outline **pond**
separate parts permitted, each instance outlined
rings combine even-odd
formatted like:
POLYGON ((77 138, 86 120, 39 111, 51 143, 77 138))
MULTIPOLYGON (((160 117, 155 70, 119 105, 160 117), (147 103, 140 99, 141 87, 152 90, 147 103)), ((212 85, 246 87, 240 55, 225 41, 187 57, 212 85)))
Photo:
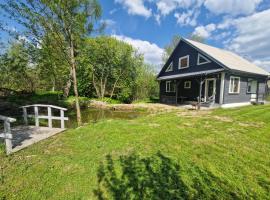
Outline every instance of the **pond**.
MULTIPOLYGON (((95 123, 101 120, 106 119, 133 119, 142 116, 144 116, 148 113, 144 111, 130 110, 116 110, 102 109, 90 108, 86 108, 88 109, 83 109, 81 110, 82 120, 83 123, 95 123)), ((67 128, 74 128, 77 126, 76 113, 77 112, 73 111, 67 114, 69 119, 69 120, 65 122, 67 128)))

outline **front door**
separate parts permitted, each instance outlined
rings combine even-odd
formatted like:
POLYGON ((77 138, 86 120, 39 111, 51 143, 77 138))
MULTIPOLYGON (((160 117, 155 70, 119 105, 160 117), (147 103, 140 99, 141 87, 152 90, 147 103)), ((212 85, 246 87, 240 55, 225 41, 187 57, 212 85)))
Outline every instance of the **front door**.
POLYGON ((205 102, 212 101, 216 100, 215 99, 216 87, 216 79, 206 79, 205 86, 205 102))

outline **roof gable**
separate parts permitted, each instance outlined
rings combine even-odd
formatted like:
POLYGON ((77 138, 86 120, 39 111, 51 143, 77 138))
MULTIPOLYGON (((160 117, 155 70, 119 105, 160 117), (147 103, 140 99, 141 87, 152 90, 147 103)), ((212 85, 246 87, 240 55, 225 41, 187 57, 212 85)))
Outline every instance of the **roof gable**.
POLYGON ((197 73, 201 71, 214 70, 219 69, 223 69, 224 71, 224 67, 214 61, 204 53, 191 45, 182 40, 180 40, 180 41, 175 48, 165 64, 164 65, 158 75, 158 77, 177 75, 196 72, 197 73), (179 67, 180 59, 184 58, 188 56, 188 67, 183 68, 179 67), (199 55, 203 56, 204 59, 208 61, 209 62, 198 63, 198 59, 199 55), (173 70, 167 70, 170 64, 174 65, 173 66, 173 70))

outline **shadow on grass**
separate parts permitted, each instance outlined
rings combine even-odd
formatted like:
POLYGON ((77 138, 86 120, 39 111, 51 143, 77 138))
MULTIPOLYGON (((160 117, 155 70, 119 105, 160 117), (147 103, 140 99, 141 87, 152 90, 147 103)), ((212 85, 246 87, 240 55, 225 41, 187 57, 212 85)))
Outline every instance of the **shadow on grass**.
POLYGON ((99 200, 108 199, 122 200, 123 199, 136 199, 140 200, 145 199, 158 199, 162 200, 173 199, 217 199, 221 198, 230 199, 238 199, 239 197, 234 193, 232 193, 232 188, 227 187, 228 185, 210 173, 202 170, 196 167, 194 168, 196 172, 192 178, 192 182, 191 186, 186 184, 181 176, 182 169, 180 165, 161 153, 158 153, 150 157, 142 158, 133 154, 129 156, 121 156, 118 162, 114 161, 110 155, 107 156, 105 164, 100 165, 97 176, 98 178, 98 186, 94 193, 99 200))

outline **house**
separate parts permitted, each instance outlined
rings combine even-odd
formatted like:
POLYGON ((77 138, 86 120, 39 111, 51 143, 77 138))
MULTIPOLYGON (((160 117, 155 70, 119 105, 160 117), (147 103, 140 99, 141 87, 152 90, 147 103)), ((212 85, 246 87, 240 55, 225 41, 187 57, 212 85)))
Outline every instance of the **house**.
POLYGON ((157 79, 160 84, 160 99, 161 103, 173 104, 177 104, 189 102, 200 102, 201 105, 212 106, 230 107, 247 105, 253 102, 264 102, 266 93, 267 81, 270 74, 266 71, 243 58, 231 52, 194 41, 182 38, 159 73, 157 79))

